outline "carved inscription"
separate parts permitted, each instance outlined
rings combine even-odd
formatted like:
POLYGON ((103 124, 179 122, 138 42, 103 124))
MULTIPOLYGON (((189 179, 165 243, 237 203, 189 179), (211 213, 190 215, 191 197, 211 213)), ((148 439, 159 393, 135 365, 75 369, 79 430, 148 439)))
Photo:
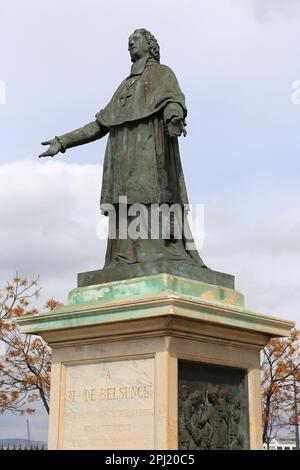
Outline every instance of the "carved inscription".
POLYGON ((134 400, 139 398, 144 399, 151 398, 153 392, 152 389, 152 384, 150 385, 133 385, 129 387, 110 387, 97 389, 71 390, 67 390, 67 398, 71 401, 75 402, 81 399, 85 401, 108 400, 125 400, 132 399, 134 400))
POLYGON ((66 377, 63 416, 62 449, 129 449, 133 448, 154 449, 154 365, 153 358, 127 361, 118 361, 107 363, 100 363, 72 365, 66 367, 66 377))

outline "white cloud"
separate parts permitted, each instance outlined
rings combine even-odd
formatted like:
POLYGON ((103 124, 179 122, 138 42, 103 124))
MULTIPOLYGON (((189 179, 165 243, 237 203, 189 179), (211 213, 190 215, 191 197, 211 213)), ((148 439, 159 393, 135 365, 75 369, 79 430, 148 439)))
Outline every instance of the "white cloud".
POLYGON ((293 18, 295 14, 300 14, 300 6, 298 0, 263 0, 265 1, 258 0, 254 0, 254 7, 257 18, 264 21, 270 19, 272 15, 278 15, 286 17, 293 18))
MULTIPOLYGON (((299 304, 300 300, 300 210, 294 207, 282 213, 268 213, 262 210, 258 211, 256 217, 247 217, 247 213, 242 213, 221 204, 207 204, 205 212, 206 235, 203 252, 203 258, 212 269, 228 272, 236 276, 236 289, 244 293, 246 306, 268 315, 281 317, 295 321, 299 328, 300 320, 299 304)), ((249 206, 248 211, 254 211, 254 207, 249 206)), ((276 209, 276 200, 274 204, 276 209)))
MULTIPOLYGON (((268 21, 274 18, 287 19, 292 19, 300 13, 300 5, 298 0, 246 0, 243 4, 243 6, 251 7, 255 17, 258 21, 263 23, 268 21)), ((240 0, 232 0, 237 4, 241 5, 240 0)))
POLYGON ((300 13, 300 7, 299 0, 244 0, 242 3, 241 0, 231 0, 233 6, 245 8, 249 10, 253 13, 255 18, 261 23, 264 23, 272 19, 282 19, 280 20, 292 19, 300 13))
POLYGON ((0 262, 2 283, 17 270, 21 275, 34 276, 39 275, 44 289, 43 295, 65 300, 67 291, 76 286, 76 273, 102 267, 106 241, 97 239, 96 226, 100 223, 104 227, 106 221, 104 217, 99 218, 97 211, 101 182, 101 174, 100 167, 96 165, 72 165, 53 160, 45 162, 20 161, 0 167, 0 218, 1 222, 0 239, 0 262))

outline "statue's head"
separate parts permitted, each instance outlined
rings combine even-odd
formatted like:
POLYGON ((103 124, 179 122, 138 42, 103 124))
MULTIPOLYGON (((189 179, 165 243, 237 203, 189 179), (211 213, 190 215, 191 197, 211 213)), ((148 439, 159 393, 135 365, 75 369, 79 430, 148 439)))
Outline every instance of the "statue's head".
POLYGON ((159 45, 156 39, 150 32, 145 29, 136 29, 133 33, 129 38, 128 43, 128 49, 130 53, 132 62, 134 62, 141 57, 146 56, 152 57, 159 62, 160 60, 160 52, 159 45))
POLYGON ((209 403, 212 403, 210 404, 215 405, 218 399, 218 395, 216 390, 212 389, 213 390, 209 390, 207 394, 208 399, 209 403))
POLYGON ((200 404, 204 402, 203 391, 199 390, 196 390, 190 394, 190 399, 193 404, 196 405, 200 404))
POLYGON ((189 396, 190 390, 189 392, 189 387, 187 385, 183 384, 181 387, 181 391, 180 389, 181 394, 181 398, 184 400, 186 400, 189 396))

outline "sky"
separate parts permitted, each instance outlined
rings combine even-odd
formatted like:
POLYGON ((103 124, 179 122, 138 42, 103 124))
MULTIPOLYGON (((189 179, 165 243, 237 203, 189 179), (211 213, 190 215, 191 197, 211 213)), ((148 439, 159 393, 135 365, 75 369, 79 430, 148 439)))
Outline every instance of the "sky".
MULTIPOLYGON (((257 312, 277 316, 300 323, 300 190, 299 186, 300 154, 300 105, 292 103, 293 83, 300 78, 299 46, 300 42, 300 0, 170 0, 146 2, 113 0, 106 2, 99 0, 29 0, 25 2, 0 0, 0 104, 0 288, 18 271, 21 276, 40 277, 43 300, 51 297, 66 302, 68 292, 76 285, 76 273, 103 267, 105 248, 104 232, 105 223, 98 210, 106 138, 88 145, 73 149, 52 159, 37 159, 42 150, 40 142, 79 127, 93 120, 96 113, 106 105, 119 83, 128 75, 131 65, 127 48, 128 37, 136 28, 145 27, 155 35, 160 45, 162 62, 173 69, 185 94, 188 110, 187 137, 180 139, 181 157, 190 203, 204 205, 204 242, 199 253, 211 269, 235 274, 236 289, 245 294, 246 305, 257 312)), ((24 418, 0 415, 0 437, 23 437, 24 418)), ((46 417, 41 408, 32 420, 32 439, 46 439, 46 417)))

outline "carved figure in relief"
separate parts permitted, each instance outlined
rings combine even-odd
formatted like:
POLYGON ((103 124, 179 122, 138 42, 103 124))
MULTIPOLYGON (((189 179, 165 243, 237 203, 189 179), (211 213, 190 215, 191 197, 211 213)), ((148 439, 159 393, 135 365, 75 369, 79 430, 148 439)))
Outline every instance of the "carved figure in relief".
POLYGON ((236 391, 229 387, 220 386, 216 388, 199 388, 190 392, 189 388, 186 384, 181 386, 179 400, 179 424, 180 448, 185 450, 226 449, 242 449, 244 444, 240 428, 241 410, 241 401, 236 391))
POLYGON ((189 432, 186 426, 186 420, 185 416, 189 416, 191 412, 192 408, 192 404, 189 399, 190 391, 188 386, 184 384, 180 388, 179 407, 179 418, 180 440, 180 449, 184 450, 188 450, 190 445, 191 437, 189 432))
POLYGON ((235 397, 233 401, 231 412, 231 424, 229 430, 230 449, 242 449, 243 447, 243 439, 239 431, 240 420, 241 410, 241 402, 239 398, 235 397))
POLYGON ((214 389, 210 389, 212 390, 208 390, 207 395, 207 413, 211 427, 210 443, 210 447, 211 449, 215 449, 216 448, 216 444, 215 440, 216 436, 216 430, 218 422, 218 418, 217 414, 216 405, 218 398, 217 391, 214 389))

